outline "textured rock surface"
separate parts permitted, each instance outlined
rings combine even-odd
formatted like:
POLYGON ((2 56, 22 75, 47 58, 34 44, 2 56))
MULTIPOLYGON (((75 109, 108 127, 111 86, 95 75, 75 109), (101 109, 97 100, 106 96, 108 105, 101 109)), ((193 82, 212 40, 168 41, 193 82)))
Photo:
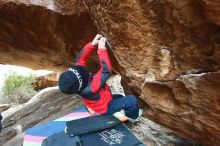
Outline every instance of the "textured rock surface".
POLYGON ((210 1, 206 0, 202 1, 198 0, 194 1, 188 0, 181 1, 177 0, 158 1, 154 0, 135 0, 111 1, 107 0, 101 1, 95 0, 93 1, 85 0, 93 20, 100 31, 104 32, 108 36, 113 48, 113 52, 121 68, 122 79, 124 79, 125 86, 130 90, 136 93, 145 103, 146 110, 145 115, 155 121, 172 129, 178 133, 188 138, 194 139, 207 145, 220 145, 219 141, 220 133, 220 93, 218 88, 220 85, 220 77, 218 72, 220 59, 220 46, 219 7, 220 1, 210 1))
POLYGON ((82 103, 79 96, 75 95, 65 95, 60 91, 54 87, 50 88, 48 88, 40 92, 27 103, 26 104, 17 106, 10 109, 2 113, 3 117, 4 117, 3 122, 3 128, 1 133, 0 134, 0 145, 2 145, 17 135, 21 134, 23 131, 39 123, 51 120, 61 116, 82 105, 82 103))
POLYGON ((10 105, 8 104, 0 104, 0 113, 10 108, 10 105))
MULTIPOLYGON (((141 117, 138 122, 134 123, 125 123, 131 130, 135 136, 139 139, 147 146, 201 146, 200 144, 192 141, 187 140, 179 136, 170 130, 167 129, 144 117, 141 117)), ((111 89, 111 92, 114 94, 120 94, 125 95, 124 90, 121 84, 121 76, 119 75, 112 75, 107 81, 107 82, 111 89)))
MULTIPOLYGON (((69 65, 81 46, 90 39, 90 41, 96 31, 89 17, 90 15, 99 32, 103 32, 108 38, 112 46, 111 57, 112 64, 115 70, 120 73, 127 91, 131 91, 141 98, 146 108, 145 116, 150 118, 154 121, 168 127, 184 137, 196 140, 207 145, 220 145, 220 94, 219 90, 220 82, 219 68, 220 56, 220 22, 219 18, 220 4, 220 0, 168 0, 164 1, 160 0, 124 0, 120 1, 104 0, 84 0, 85 7, 81 1, 32 1, 28 2, 23 0, 15 2, 4 1, 0 1, 0 62, 5 63, 29 66, 33 68, 41 68, 61 70, 69 65), (87 6, 89 13, 85 10, 87 6)), ((93 61, 90 62, 93 67, 97 67, 97 62, 92 62, 96 59, 93 56, 93 61)))
POLYGON ((218 25, 220 25, 220 8, 219 10, 220 4, 218 0, 211 0, 213 1, 207 0, 202 0, 202 3, 204 11, 203 10, 204 14, 204 15, 206 19, 206 20, 212 23, 214 23, 218 25))
POLYGON ((220 73, 203 73, 205 74, 185 75, 181 76, 174 81, 162 82, 147 82, 143 87, 141 96, 144 101, 146 101, 149 106, 149 110, 146 111, 146 114, 154 120, 172 129, 177 132, 182 134, 186 137, 191 138, 208 145, 217 145, 220 143, 215 139, 219 139, 220 125, 219 126, 220 117, 219 113, 220 101, 220 94, 217 87, 220 85, 220 73))
POLYGON ((177 135, 173 132, 143 117, 142 116, 138 123, 128 125, 129 129, 130 127, 132 131, 146 146, 202 146, 202 145, 192 141, 187 140, 177 135))
POLYGON ((54 72, 46 75, 45 75, 37 77, 36 77, 34 82, 32 83, 32 87, 36 90, 38 91, 48 87, 58 86, 58 80, 60 73, 54 72))
POLYGON ((61 70, 67 67, 72 63, 75 56, 81 48, 87 42, 95 35, 96 29, 93 25, 87 12, 81 1, 74 0, 70 1, 33 1, 20 0, 16 1, 4 1, 0 1, 0 64, 12 64, 29 67, 35 69, 44 68, 46 69, 61 70))

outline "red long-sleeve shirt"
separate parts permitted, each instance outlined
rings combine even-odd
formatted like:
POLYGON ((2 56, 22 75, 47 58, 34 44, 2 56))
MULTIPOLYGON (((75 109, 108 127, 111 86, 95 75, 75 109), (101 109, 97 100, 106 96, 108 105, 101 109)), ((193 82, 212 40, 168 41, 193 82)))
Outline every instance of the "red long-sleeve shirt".
MULTIPOLYGON (((106 48, 102 48, 97 51, 101 68, 100 69, 93 77, 89 82, 88 84, 80 93, 85 104, 87 106, 94 110, 96 112, 100 114, 102 114, 106 112, 108 105, 108 104, 112 99, 112 95, 109 87, 106 83, 107 80, 112 72, 110 62, 106 48)), ((74 65, 86 66, 86 61, 87 59, 93 51, 94 50, 94 46, 90 43, 88 43, 80 52, 76 59, 76 64, 74 65)))

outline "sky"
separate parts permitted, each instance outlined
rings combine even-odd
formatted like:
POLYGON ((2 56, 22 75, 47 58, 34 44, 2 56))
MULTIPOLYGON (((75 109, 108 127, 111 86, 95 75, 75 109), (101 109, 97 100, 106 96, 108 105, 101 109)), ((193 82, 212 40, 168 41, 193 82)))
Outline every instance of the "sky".
POLYGON ((3 84, 3 81, 6 74, 11 71, 14 72, 15 72, 21 75, 25 75, 24 76, 29 74, 32 73, 38 75, 36 76, 45 75, 51 73, 52 73, 52 71, 42 70, 33 70, 29 68, 17 66, 9 65, 4 65, 0 64, 0 90, 3 84))

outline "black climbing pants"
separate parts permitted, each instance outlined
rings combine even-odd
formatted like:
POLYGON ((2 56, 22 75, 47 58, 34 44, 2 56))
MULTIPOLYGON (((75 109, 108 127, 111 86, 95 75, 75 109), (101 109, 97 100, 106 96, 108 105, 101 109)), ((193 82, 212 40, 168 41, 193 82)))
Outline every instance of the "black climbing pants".
POLYGON ((138 115, 139 109, 137 100, 135 96, 131 95, 124 96, 119 94, 115 94, 114 96, 113 94, 113 98, 112 101, 109 102, 107 111, 106 111, 105 115, 110 115, 123 109, 125 111, 125 115, 130 118, 134 119, 138 118, 138 115))

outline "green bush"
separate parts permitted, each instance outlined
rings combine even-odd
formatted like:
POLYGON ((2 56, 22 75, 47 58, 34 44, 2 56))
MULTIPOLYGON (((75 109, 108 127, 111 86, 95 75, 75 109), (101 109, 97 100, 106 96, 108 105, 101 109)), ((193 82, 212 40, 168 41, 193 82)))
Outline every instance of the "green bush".
POLYGON ((27 102, 30 98, 34 96, 36 93, 31 85, 35 78, 35 76, 31 74, 27 76, 23 76, 18 74, 14 72, 10 72, 5 76, 1 93, 1 103, 15 104, 19 104, 27 102))

